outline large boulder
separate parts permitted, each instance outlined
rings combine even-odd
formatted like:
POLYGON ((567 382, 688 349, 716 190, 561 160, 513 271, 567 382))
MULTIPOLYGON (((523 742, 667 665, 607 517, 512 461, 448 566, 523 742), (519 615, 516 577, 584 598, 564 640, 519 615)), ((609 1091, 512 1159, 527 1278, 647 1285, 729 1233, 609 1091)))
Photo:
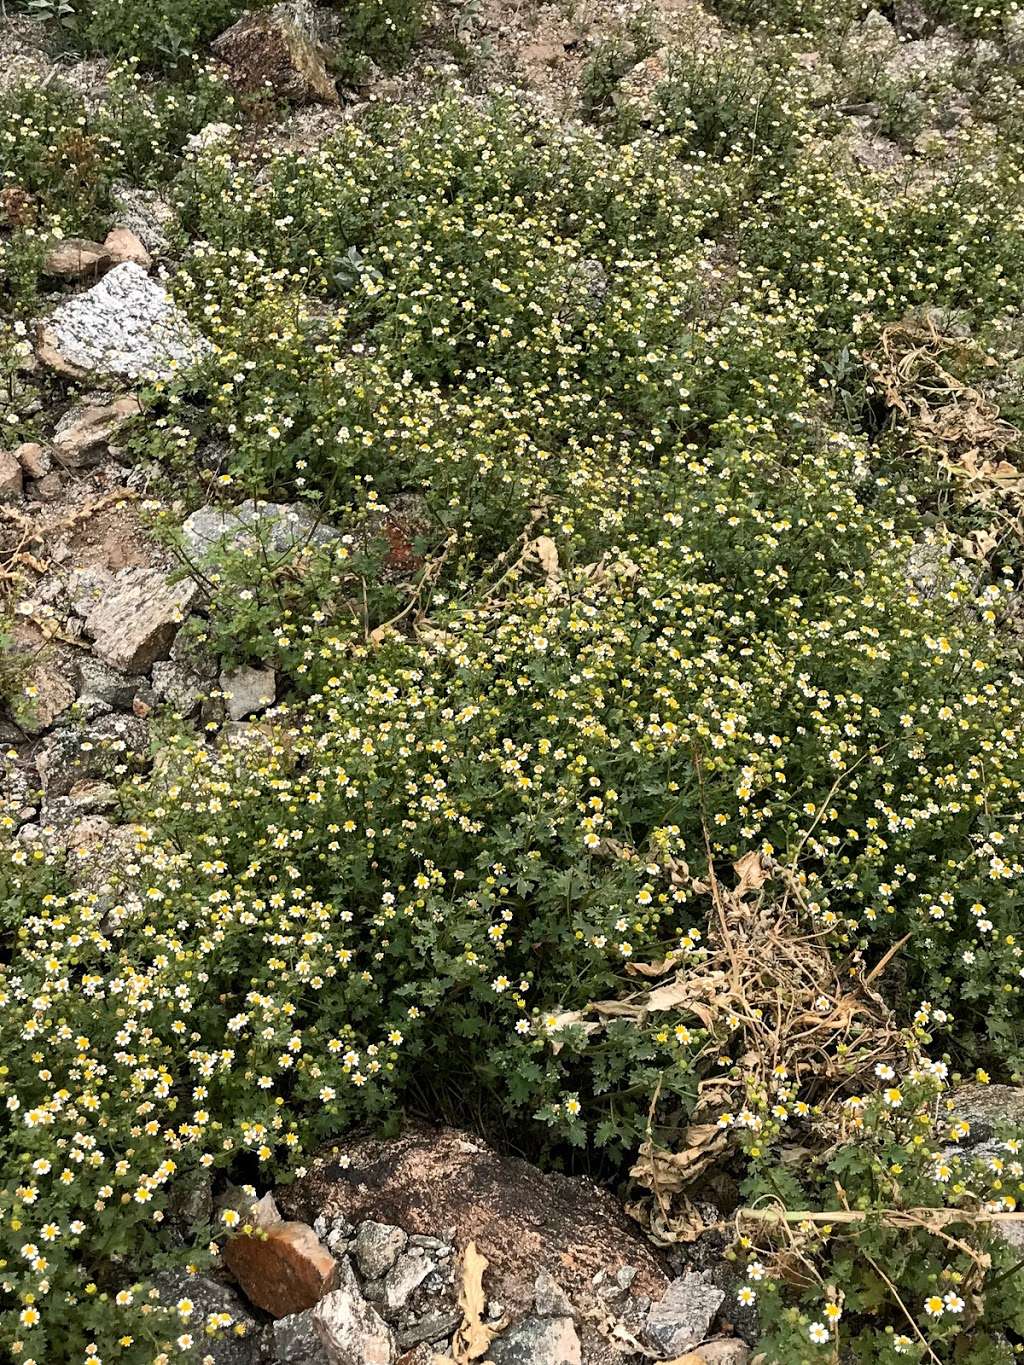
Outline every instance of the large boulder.
MULTIPOLYGON (((613 1285, 624 1313, 630 1299, 638 1331, 651 1304, 663 1297, 670 1282, 652 1247, 612 1197, 588 1181, 544 1174, 524 1161, 503 1157, 481 1141, 454 1130, 416 1127, 397 1139, 364 1138, 315 1160, 306 1176, 277 1194, 284 1212, 328 1229, 334 1222, 350 1227, 371 1222, 401 1229, 411 1240, 447 1237, 462 1252, 471 1240, 488 1261, 487 1292, 511 1321, 534 1313, 538 1271, 548 1272, 542 1283, 542 1302, 552 1303, 552 1281, 577 1313, 608 1308, 608 1299, 594 1287, 595 1276, 613 1285)), ((392 1281, 385 1303, 395 1303, 404 1252, 387 1275, 392 1281)))
POLYGON ((277 96, 295 104, 339 104, 337 89, 327 70, 309 21, 309 7, 294 0, 291 4, 279 4, 268 10, 249 12, 217 38, 212 45, 214 54, 230 68, 232 82, 239 91, 257 93, 269 86, 277 96))
POLYGON ((160 283, 150 278, 141 265, 128 260, 110 270, 98 284, 64 302, 38 327, 37 354, 42 362, 63 376, 76 379, 112 377, 135 379, 152 377, 166 379, 202 360, 210 351, 210 345, 191 325, 160 283))

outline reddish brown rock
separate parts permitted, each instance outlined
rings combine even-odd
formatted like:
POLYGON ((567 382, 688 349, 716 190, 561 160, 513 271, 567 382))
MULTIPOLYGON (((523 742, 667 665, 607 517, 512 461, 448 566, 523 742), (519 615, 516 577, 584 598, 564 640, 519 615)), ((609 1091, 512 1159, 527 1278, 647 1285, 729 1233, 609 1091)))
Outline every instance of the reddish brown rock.
POLYGON ((343 1217, 353 1224, 371 1220, 400 1227, 412 1235, 436 1236, 452 1229, 460 1253, 471 1239, 489 1261, 488 1286, 511 1319, 531 1310, 539 1270, 547 1270, 578 1311, 595 1299, 594 1278, 602 1270, 608 1277, 631 1266, 637 1272, 630 1279, 630 1293, 660 1301, 670 1281, 651 1246, 613 1197, 586 1180, 545 1174, 523 1161, 503 1157, 479 1140, 454 1130, 414 1127, 397 1139, 363 1138, 321 1155, 304 1178, 276 1192, 283 1215, 306 1219, 343 1217))
POLYGON ((338 1264, 305 1222, 279 1222, 260 1235, 235 1237, 224 1248, 223 1259, 249 1300, 277 1319, 309 1310, 334 1287, 338 1264))

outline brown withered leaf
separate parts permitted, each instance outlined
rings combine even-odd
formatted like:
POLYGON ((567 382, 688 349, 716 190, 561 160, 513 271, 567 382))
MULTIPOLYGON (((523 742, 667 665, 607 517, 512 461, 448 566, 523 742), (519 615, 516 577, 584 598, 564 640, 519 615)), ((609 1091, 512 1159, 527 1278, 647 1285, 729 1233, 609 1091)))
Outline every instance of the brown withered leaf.
POLYGON ((678 1193, 688 1186, 723 1153, 727 1144, 727 1133, 715 1123, 690 1125, 683 1134, 681 1150, 672 1152, 655 1147, 649 1141, 642 1145, 637 1159, 629 1174, 641 1184, 661 1196, 678 1193))
POLYGON ((658 977, 667 973, 677 965, 674 960, 664 959, 659 962, 641 962, 631 961, 626 964, 626 974, 648 977, 658 977))
POLYGON ((493 1339, 505 1324, 503 1320, 490 1326, 484 1323, 485 1295, 483 1287, 483 1276, 488 1264, 487 1258, 479 1252, 474 1241, 469 1241, 463 1254, 462 1275, 459 1300, 464 1319, 453 1339, 452 1348, 455 1365, 466 1365, 485 1356, 493 1339))
POLYGON ((559 581, 562 577, 559 561, 558 549, 554 541, 549 536, 540 536, 533 541, 530 547, 547 577, 549 583, 559 581))
POLYGON ((761 854, 756 851, 750 851, 732 865, 739 880, 734 894, 738 897, 742 897, 748 890, 757 890, 763 885, 770 875, 769 870, 764 864, 761 854))

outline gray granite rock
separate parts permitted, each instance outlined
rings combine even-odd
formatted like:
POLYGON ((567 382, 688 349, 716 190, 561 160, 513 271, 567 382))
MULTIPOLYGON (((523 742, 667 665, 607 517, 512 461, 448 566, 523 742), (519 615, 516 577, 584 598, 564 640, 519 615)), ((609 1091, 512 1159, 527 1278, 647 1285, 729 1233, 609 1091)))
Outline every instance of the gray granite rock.
POLYGON ((202 1341, 204 1354, 209 1356, 214 1365, 260 1365, 273 1359, 266 1349, 266 1329, 252 1315, 241 1296, 230 1288, 206 1276, 188 1274, 182 1271, 161 1272, 154 1281, 162 1304, 172 1307, 186 1299, 194 1308, 187 1322, 193 1336, 202 1341), (211 1316, 227 1314, 232 1321, 209 1334, 204 1330, 211 1316))
POLYGON ((435 1269, 435 1262, 421 1251, 418 1254, 414 1251, 401 1254, 385 1276, 383 1284, 383 1302, 385 1314, 390 1315, 397 1313, 404 1307, 412 1294, 435 1269))
POLYGON ((338 539, 341 533, 334 527, 319 519, 314 509, 302 503, 292 504, 247 500, 233 507, 203 506, 187 517, 181 528, 186 552, 201 558, 220 546, 232 548, 264 546, 269 554, 280 555, 308 543, 322 547, 338 539))
POLYGON ((488 1358, 496 1365, 582 1365, 582 1355, 580 1342, 572 1317, 541 1318, 528 1316, 493 1341, 488 1352, 488 1358))
POLYGON ((573 1316, 573 1310, 568 1296, 548 1270, 542 1267, 538 1272, 534 1288, 534 1306, 537 1314, 542 1317, 573 1316))
POLYGON ((364 1278, 375 1279, 385 1275, 392 1269, 399 1255, 405 1249, 408 1235, 399 1227, 367 1220, 359 1226, 353 1248, 353 1254, 360 1273, 364 1278))
POLYGON ((181 370, 186 370, 211 352, 210 344, 194 329, 160 283, 150 278, 138 263, 126 262, 113 268, 96 286, 65 301, 40 325, 36 351, 42 362, 65 376, 81 379, 107 376, 135 379, 153 376, 166 379, 181 370))
POLYGON ((670 1283, 662 1300, 652 1306, 647 1316, 644 1331, 648 1343, 666 1359, 680 1355, 698 1345, 706 1336, 725 1296, 722 1290, 710 1282, 705 1273, 687 1272, 670 1283))
POLYGON ((321 1299, 313 1311, 313 1316, 332 1365, 393 1365, 397 1354, 395 1341, 392 1331, 375 1310, 362 1299, 350 1268, 346 1266, 347 1278, 343 1271, 341 1286, 321 1299))
POLYGON ((234 669, 221 672, 219 680, 220 688, 225 695, 225 706, 230 719, 238 721, 263 710, 274 703, 276 692, 276 674, 272 668, 255 668, 247 665, 234 669))
POLYGON ((153 255, 164 255, 171 248, 168 234, 175 219, 174 208, 155 191, 117 183, 111 193, 116 226, 126 228, 135 234, 153 255))

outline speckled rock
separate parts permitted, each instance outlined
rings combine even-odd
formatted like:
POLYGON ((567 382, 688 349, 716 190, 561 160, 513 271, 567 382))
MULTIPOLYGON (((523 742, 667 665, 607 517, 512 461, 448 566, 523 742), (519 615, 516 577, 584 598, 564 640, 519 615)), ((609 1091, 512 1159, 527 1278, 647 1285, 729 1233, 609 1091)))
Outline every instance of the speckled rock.
POLYGON ((133 379, 152 376, 166 379, 200 361, 210 350, 209 343, 196 332, 164 288, 137 263, 126 262, 113 268, 96 286, 63 302, 38 328, 37 355, 43 363, 64 376, 78 379, 111 376, 133 379))
POLYGON ((303 503, 277 503, 249 499, 233 507, 203 506, 191 514, 181 526, 186 552, 200 558, 221 546, 235 548, 261 545, 271 554, 282 554, 308 543, 321 547, 337 540, 341 533, 334 527, 318 518, 314 509, 303 503))
POLYGON ((267 1343, 267 1329, 259 1323, 235 1291, 213 1279, 202 1275, 190 1275, 182 1271, 168 1271, 157 1275, 155 1282, 162 1304, 173 1306, 184 1299, 193 1304, 193 1314, 189 1321, 194 1336, 202 1335, 203 1351, 215 1365, 269 1365, 274 1360, 267 1343), (231 1320, 208 1335, 205 1329, 211 1317, 219 1319, 225 1314, 231 1320))
POLYGON ((496 1365, 582 1365, 581 1345, 572 1318, 566 1317, 551 1318, 527 1317, 491 1342, 487 1357, 496 1365))
POLYGON ((173 585, 159 570, 136 566, 120 570, 90 608, 85 618, 85 630, 92 638, 94 651, 99 658, 126 673, 146 672, 158 658, 165 658, 196 588, 189 579, 173 585))
POLYGON ((677 1356, 699 1344, 708 1333, 724 1297, 723 1291, 710 1282, 703 1272, 687 1272, 672 1282, 661 1300, 653 1305, 647 1317, 644 1331, 648 1343, 665 1358, 677 1356))
POLYGON ((544 1174, 525 1162, 503 1157, 479 1140, 452 1129, 413 1126, 398 1138, 363 1138, 347 1144, 336 1156, 329 1150, 312 1163, 308 1175, 278 1191, 277 1198, 286 1216, 306 1219, 342 1217, 355 1225, 369 1219, 398 1226, 414 1236, 453 1233, 459 1255, 471 1239, 489 1262, 488 1288, 512 1319, 533 1313, 537 1272, 546 1268, 577 1308, 598 1307, 592 1281, 602 1270, 613 1277, 626 1266, 635 1267, 629 1293, 648 1302, 662 1298, 670 1280, 649 1243, 612 1196, 587 1181, 544 1174))
POLYGON ((224 694, 226 710, 230 719, 238 721, 263 710, 274 703, 276 691, 276 675, 273 669, 252 667, 247 665, 235 669, 223 671, 219 679, 220 689, 224 694))

